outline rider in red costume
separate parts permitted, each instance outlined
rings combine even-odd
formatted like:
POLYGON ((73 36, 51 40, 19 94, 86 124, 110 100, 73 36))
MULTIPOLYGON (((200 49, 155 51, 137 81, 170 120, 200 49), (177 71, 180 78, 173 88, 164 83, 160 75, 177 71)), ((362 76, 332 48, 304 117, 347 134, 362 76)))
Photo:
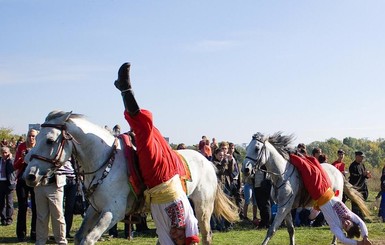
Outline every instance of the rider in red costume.
POLYGON ((316 158, 308 156, 290 154, 290 161, 298 170, 302 178, 304 185, 314 202, 314 211, 311 216, 316 217, 320 210, 321 210, 331 230, 334 234, 343 244, 362 245, 368 245, 372 244, 368 238, 368 231, 364 222, 355 214, 348 209, 343 202, 341 202, 338 198, 334 196, 334 193, 331 187, 331 183, 329 178, 316 158), (357 241, 351 238, 354 236, 359 237, 361 233, 363 240, 361 241, 357 241), (348 237, 345 236, 343 230, 348 233, 348 237))
POLYGON ((183 190, 177 170, 180 159, 176 153, 171 148, 159 131, 153 124, 152 114, 149 110, 140 109, 137 103, 132 90, 129 75, 130 67, 130 63, 124 63, 120 68, 118 72, 118 78, 114 84, 121 92, 125 108, 124 116, 131 128, 135 132, 137 152, 139 160, 139 166, 144 182, 149 190, 145 191, 147 198, 150 198, 152 215, 156 226, 160 244, 164 245, 175 244, 198 244, 199 242, 197 219, 195 217, 192 209, 187 197, 183 190))

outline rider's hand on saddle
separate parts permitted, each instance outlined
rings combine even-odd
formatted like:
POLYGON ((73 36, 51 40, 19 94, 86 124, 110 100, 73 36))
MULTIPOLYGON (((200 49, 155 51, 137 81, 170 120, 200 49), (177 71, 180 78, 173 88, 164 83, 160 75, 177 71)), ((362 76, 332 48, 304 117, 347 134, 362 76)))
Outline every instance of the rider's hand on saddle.
POLYGON ((126 90, 131 89, 130 78, 129 80, 130 63, 124 63, 120 68, 118 72, 118 78, 114 83, 115 87, 121 91, 125 91, 126 90))

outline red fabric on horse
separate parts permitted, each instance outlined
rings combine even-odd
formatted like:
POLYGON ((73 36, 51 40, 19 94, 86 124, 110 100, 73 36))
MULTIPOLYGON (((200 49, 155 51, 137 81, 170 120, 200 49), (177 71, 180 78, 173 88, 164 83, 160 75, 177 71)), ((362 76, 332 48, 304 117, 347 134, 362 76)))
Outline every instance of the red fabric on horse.
POLYGON ((305 187, 309 193, 313 200, 317 200, 332 186, 329 178, 321 166, 319 162, 316 158, 308 156, 301 157, 290 153, 290 162, 296 167, 300 174, 302 178, 305 187))
POLYGON ((125 134, 122 134, 118 137, 124 140, 123 141, 122 148, 124 148, 125 159, 127 159, 127 164, 129 172, 128 179, 129 177, 129 183, 132 189, 136 195, 137 198, 144 190, 143 180, 141 178, 140 173, 138 173, 138 169, 136 169, 135 164, 136 159, 135 154, 136 154, 132 145, 132 143, 129 135, 125 134))

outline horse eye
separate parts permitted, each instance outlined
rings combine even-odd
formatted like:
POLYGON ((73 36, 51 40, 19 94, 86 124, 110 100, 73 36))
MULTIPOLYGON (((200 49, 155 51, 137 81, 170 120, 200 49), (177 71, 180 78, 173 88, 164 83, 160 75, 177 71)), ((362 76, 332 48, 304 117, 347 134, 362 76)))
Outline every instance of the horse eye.
POLYGON ((54 140, 52 139, 47 139, 46 142, 48 145, 52 145, 54 142, 54 140))

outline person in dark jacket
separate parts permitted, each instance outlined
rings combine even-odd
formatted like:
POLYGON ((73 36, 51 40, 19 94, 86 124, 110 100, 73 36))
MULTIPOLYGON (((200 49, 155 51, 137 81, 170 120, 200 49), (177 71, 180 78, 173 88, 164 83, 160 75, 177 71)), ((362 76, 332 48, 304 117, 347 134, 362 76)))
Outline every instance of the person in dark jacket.
MULTIPOLYGON (((358 191, 362 194, 362 195, 365 201, 368 197, 368 193, 367 180, 369 178, 371 178, 371 174, 370 171, 366 170, 364 163, 363 165, 363 160, 365 156, 363 152, 361 151, 356 151, 355 154, 355 161, 350 165, 349 170, 350 175, 349 178, 349 183, 356 187, 358 191)), ((353 213, 357 214, 363 220, 363 216, 358 206, 353 202, 352 203, 352 209, 353 213)))
POLYGON ((0 168, 0 200, 1 222, 2 225, 11 225, 14 219, 12 218, 14 210, 13 205, 13 199, 14 191, 16 188, 16 178, 13 166, 13 161, 11 157, 11 153, 9 148, 4 146, 5 147, 1 147, 0 168))

